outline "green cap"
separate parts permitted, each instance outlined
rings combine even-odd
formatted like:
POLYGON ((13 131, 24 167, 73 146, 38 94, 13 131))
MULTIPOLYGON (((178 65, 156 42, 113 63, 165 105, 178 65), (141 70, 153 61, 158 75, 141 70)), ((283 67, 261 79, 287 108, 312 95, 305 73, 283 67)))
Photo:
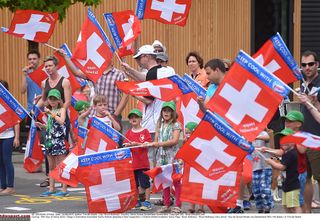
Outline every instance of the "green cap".
POLYGON ((54 97, 58 99, 61 99, 61 94, 59 90, 55 89, 51 89, 48 94, 48 99, 50 97, 54 97))
POLYGON ((83 110, 89 107, 90 107, 90 103, 82 100, 78 101, 77 101, 74 107, 77 112, 78 110, 78 112, 83 110))
POLYGON ((298 121, 302 123, 304 122, 304 116, 301 112, 296 110, 291 110, 293 111, 289 111, 286 116, 282 117, 290 121, 298 121))
POLYGON ((193 132, 198 125, 197 123, 193 122, 189 122, 185 125, 185 129, 186 128, 191 132, 193 132))
POLYGON ((276 135, 280 135, 285 136, 293 134, 294 132, 292 129, 288 128, 284 128, 283 130, 275 134, 276 135))
POLYGON ((164 102, 162 106, 162 109, 166 107, 168 107, 172 109, 174 111, 176 111, 176 106, 175 102, 171 101, 169 102, 164 102))
POLYGON ((141 118, 142 118, 142 112, 138 109, 133 109, 129 112, 128 117, 129 119, 130 117, 130 115, 134 114, 141 118))

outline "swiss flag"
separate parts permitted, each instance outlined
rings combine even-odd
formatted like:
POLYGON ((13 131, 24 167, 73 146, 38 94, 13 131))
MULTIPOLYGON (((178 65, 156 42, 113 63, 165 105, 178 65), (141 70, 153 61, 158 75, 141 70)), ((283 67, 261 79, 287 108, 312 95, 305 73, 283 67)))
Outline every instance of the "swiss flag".
POLYGON ((253 152, 253 146, 239 135, 231 128, 222 121, 218 116, 207 111, 202 120, 195 130, 177 153, 175 157, 177 159, 181 159, 202 174, 210 179, 217 179, 230 171, 235 170, 241 165, 242 168, 242 162, 247 153, 253 152))
MULTIPOLYGON (((58 52, 54 52, 54 56, 58 58, 59 61, 58 66, 58 73, 62 76, 70 81, 71 89, 73 94, 77 89, 79 89, 81 86, 82 81, 77 79, 68 67, 65 61, 63 56, 61 56, 58 52)), ((44 65, 45 64, 42 64, 34 71, 28 74, 28 75, 41 89, 41 83, 48 78, 48 76, 45 70, 44 65)), ((71 53, 67 45, 65 44, 64 44, 60 47, 65 50, 69 57, 71 57, 71 53)))
POLYGON ((109 13, 105 13, 104 16, 114 41, 116 45, 119 50, 118 53, 121 58, 128 55, 134 54, 134 48, 132 44, 136 38, 140 35, 141 31, 140 22, 138 18, 131 9, 125 11, 109 13))
POLYGON ((240 51, 234 63, 228 73, 220 84, 217 90, 207 105, 210 110, 225 118, 237 132, 244 136, 247 140, 252 141, 256 138, 263 129, 265 129, 284 97, 288 95, 291 89, 284 83, 269 72, 244 52, 240 51))
POLYGON ((58 13, 51 13, 33 10, 16 10, 14 17, 9 28, 10 29, 2 28, 3 32, 32 41, 43 43, 48 41, 52 34, 55 26, 55 24, 58 19, 58 13))
POLYGON ((178 96, 192 92, 187 85, 178 75, 174 75, 167 78, 163 78, 161 79, 142 82, 125 82, 117 81, 116 83, 118 88, 125 93, 135 96, 152 96, 161 100, 165 101, 169 101, 174 99, 178 96))
POLYGON ((320 137, 309 133, 307 132, 300 131, 295 133, 294 134, 283 137, 280 140, 280 144, 292 143, 304 146, 305 147, 316 150, 320 150, 320 137))
POLYGON ((252 57, 260 64, 266 68, 270 72, 277 76, 279 79, 288 84, 294 82, 298 80, 302 80, 303 76, 301 72, 299 67, 294 59, 279 33, 273 36, 268 40, 265 43, 252 57))
POLYGON ((136 185, 131 161, 132 161, 130 149, 126 148, 122 149, 114 150, 94 154, 79 156, 79 167, 77 175, 81 182, 85 185, 88 205, 89 213, 121 213, 131 209, 135 206, 137 200, 136 185))
POLYGON ((89 154, 97 152, 103 152, 107 150, 111 150, 117 148, 120 137, 119 133, 111 127, 97 118, 98 117, 93 117, 92 120, 90 128, 88 132, 86 145, 85 146, 85 154, 89 154))
POLYGON ((188 16, 191 5, 191 0, 138 0, 137 3, 136 14, 139 19, 153 19, 157 20, 162 23, 168 24, 172 24, 181 26, 185 26, 188 16))
POLYGON ((10 128, 19 123, 28 115, 26 110, 23 108, 21 104, 16 101, 16 100, 4 86, 0 83, 0 133, 9 128, 10 128))
POLYGON ((195 204, 207 205, 215 212, 221 213, 226 212, 226 207, 235 207, 238 196, 240 185, 240 178, 242 167, 238 167, 228 171, 221 176, 220 178, 216 179, 211 179, 201 174, 198 170, 187 164, 185 164, 183 173, 181 193, 180 197, 181 201, 189 202, 195 204))
POLYGON ((24 158, 24 167, 27 171, 31 173, 35 171, 42 163, 44 159, 44 155, 40 144, 39 135, 36 127, 34 124, 34 120, 32 120, 32 121, 27 142, 26 147, 24 158))
POLYGON ((89 7, 88 10, 88 15, 82 27, 81 32, 79 36, 77 44, 72 57, 72 61, 76 64, 89 79, 95 83, 98 80, 109 65, 113 55, 114 49, 105 33, 101 27, 93 13, 89 7))
POLYGON ((183 79, 193 91, 193 92, 187 94, 183 94, 183 95, 176 98, 178 120, 181 124, 184 129, 186 127, 185 126, 188 122, 192 122, 199 123, 204 115, 205 114, 201 111, 197 102, 197 97, 202 96, 204 99, 206 96, 206 90, 189 76, 186 73, 183 77, 183 79))
POLYGON ((40 108, 35 105, 33 107, 34 118, 35 116, 34 120, 41 122, 43 124, 47 124, 47 122, 48 118, 46 114, 43 113, 40 109, 40 108))
POLYGON ((158 167, 156 167, 150 170, 143 172, 146 174, 152 179, 153 179, 153 192, 159 192, 159 191, 171 186, 173 182, 181 180, 182 174, 178 167, 180 165, 174 164, 168 164, 158 167))

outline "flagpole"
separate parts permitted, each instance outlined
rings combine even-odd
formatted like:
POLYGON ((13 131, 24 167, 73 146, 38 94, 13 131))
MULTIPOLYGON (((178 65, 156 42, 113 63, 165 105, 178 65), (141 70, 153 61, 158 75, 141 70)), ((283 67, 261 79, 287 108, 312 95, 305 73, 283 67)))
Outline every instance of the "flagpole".
POLYGON ((120 64, 123 62, 117 52, 118 51, 113 52, 117 55, 116 56, 120 62, 120 64))
POLYGON ((44 43, 44 45, 57 51, 60 49, 58 48, 57 48, 48 44, 49 43, 44 43))
MULTIPOLYGON (((311 106, 311 108, 317 111, 319 110, 309 101, 305 102, 310 106, 311 106)), ((295 90, 290 87, 288 87, 297 97, 299 94, 299 93, 295 91, 295 90)))

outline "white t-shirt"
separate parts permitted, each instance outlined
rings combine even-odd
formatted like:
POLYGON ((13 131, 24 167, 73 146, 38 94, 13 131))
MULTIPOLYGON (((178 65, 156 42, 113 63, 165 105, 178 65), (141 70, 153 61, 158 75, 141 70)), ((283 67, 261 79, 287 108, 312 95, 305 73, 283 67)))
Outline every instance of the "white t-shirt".
POLYGON ((10 128, 9 128, 4 131, 0 133, 0 139, 5 139, 14 137, 14 128, 12 127, 10 128))
MULTIPOLYGON (((150 133, 155 133, 156 129, 156 125, 158 120, 160 116, 162 105, 164 102, 158 99, 154 99, 152 103, 148 105, 144 104, 143 109, 143 116, 141 124, 143 128, 144 128, 148 129, 150 133)), ((157 79, 167 78, 167 77, 175 75, 175 72, 173 68, 169 67, 163 67, 158 69, 157 70, 157 79)))

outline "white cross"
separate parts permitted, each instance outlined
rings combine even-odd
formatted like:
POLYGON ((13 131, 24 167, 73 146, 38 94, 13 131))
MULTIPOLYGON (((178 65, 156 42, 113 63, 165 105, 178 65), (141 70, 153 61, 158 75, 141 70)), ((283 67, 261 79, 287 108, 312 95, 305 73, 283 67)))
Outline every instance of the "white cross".
POLYGON ((161 184, 162 184, 163 189, 167 188, 167 187, 171 186, 172 182, 172 176, 173 168, 172 164, 166 164, 168 165, 161 166, 162 172, 163 173, 158 174, 154 179, 154 183, 157 189, 158 189, 161 184))
POLYGON ((108 143, 102 139, 100 139, 99 146, 97 151, 93 151, 95 150, 89 148, 85 148, 85 154, 91 154, 99 152, 103 152, 106 151, 106 150, 108 143))
POLYGON ((176 12, 174 13, 184 14, 186 9, 186 5, 184 4, 178 4, 177 5, 176 0, 163 0, 162 2, 157 0, 152 0, 151 9, 154 10, 161 11, 161 15, 160 17, 165 20, 170 22, 172 19, 173 13, 176 12))
POLYGON ((68 154, 70 155, 62 162, 66 165, 63 169, 62 174, 61 172, 61 177, 65 178, 66 179, 70 179, 70 171, 73 169, 77 169, 78 167, 78 156, 73 153, 68 154))
MULTIPOLYGON (((6 112, 8 111, 4 108, 5 107, 0 104, 0 115, 1 115, 6 112)), ((0 122, 0 128, 4 126, 5 125, 5 121, 4 123, 1 119, 0 122)))
POLYGON ((231 121, 237 125, 239 125, 245 116, 247 115, 259 122, 261 122, 265 116, 268 111, 268 109, 255 101, 261 90, 261 88, 250 80, 247 80, 240 92, 226 82, 225 86, 221 90, 219 95, 226 99, 231 105, 228 111, 225 116, 231 120, 231 121))
POLYGON ((101 38, 94 32, 93 32, 89 38, 87 40, 86 44, 87 56, 86 60, 77 59, 82 66, 85 66, 90 59, 99 69, 105 61, 105 59, 99 54, 98 50, 102 44, 103 42, 101 38))
POLYGON ((129 20, 128 18, 128 23, 126 23, 122 24, 122 28, 124 32, 125 36, 124 35, 123 42, 124 42, 133 37, 134 35, 133 36, 133 31, 132 27, 134 22, 134 16, 132 15, 131 14, 129 20))
POLYGON ((171 84, 159 85, 155 85, 148 81, 145 82, 143 82, 136 85, 140 88, 147 88, 149 90, 151 95, 158 98, 161 98, 161 89, 159 88, 166 88, 171 89, 173 88, 171 84))
POLYGON ((196 170, 194 168, 190 168, 189 182, 203 184, 202 197, 203 199, 216 200, 218 199, 218 194, 220 185, 221 186, 227 186, 234 187, 236 183, 237 172, 233 171, 230 171, 226 173, 221 177, 219 179, 215 180, 210 179, 204 176, 196 170))
POLYGON ((49 30, 51 26, 51 24, 46 22, 42 22, 41 20, 43 17, 43 15, 36 14, 32 14, 28 22, 23 24, 16 24, 15 28, 14 33, 19 34, 24 34, 23 38, 30 40, 34 40, 35 36, 37 33, 38 32, 44 32, 48 33, 49 30))
POLYGON ((302 133, 304 132, 298 132, 300 133, 296 133, 294 136, 305 138, 306 138, 301 144, 304 146, 314 148, 319 148, 320 146, 320 137, 315 137, 310 134, 302 133))
POLYGON ((184 125, 185 125, 189 122, 194 122, 198 123, 202 120, 196 115, 199 113, 199 106, 197 102, 196 102, 192 97, 187 105, 188 106, 184 106, 183 102, 181 100, 181 106, 180 111, 182 112, 182 116, 184 121, 184 125))
POLYGON ((101 179, 101 184, 89 187, 90 194, 91 198, 93 201, 101 199, 104 199, 106 204, 107 210, 109 212, 111 212, 117 210, 121 208, 119 197, 120 193, 121 194, 127 193, 131 191, 130 179, 127 179, 119 181, 116 180, 115 172, 115 168, 109 168, 105 169, 101 169, 100 171, 101 179))
POLYGON ((215 161, 219 161, 223 163, 224 165, 228 166, 232 165, 232 164, 236 158, 236 157, 232 156, 225 152, 224 151, 228 146, 216 136, 213 139, 209 140, 202 139, 197 137, 190 144, 190 145, 199 150, 201 150, 201 152, 195 161, 207 170, 210 168, 215 161))
POLYGON ((254 59, 256 61, 263 66, 270 72, 273 73, 280 69, 281 68, 279 64, 273 59, 269 64, 264 65, 264 58, 262 54, 261 54, 254 59))
POLYGON ((59 70, 58 68, 58 73, 64 77, 65 78, 69 78, 70 76, 67 68, 65 64, 64 66, 62 66, 59 70))

